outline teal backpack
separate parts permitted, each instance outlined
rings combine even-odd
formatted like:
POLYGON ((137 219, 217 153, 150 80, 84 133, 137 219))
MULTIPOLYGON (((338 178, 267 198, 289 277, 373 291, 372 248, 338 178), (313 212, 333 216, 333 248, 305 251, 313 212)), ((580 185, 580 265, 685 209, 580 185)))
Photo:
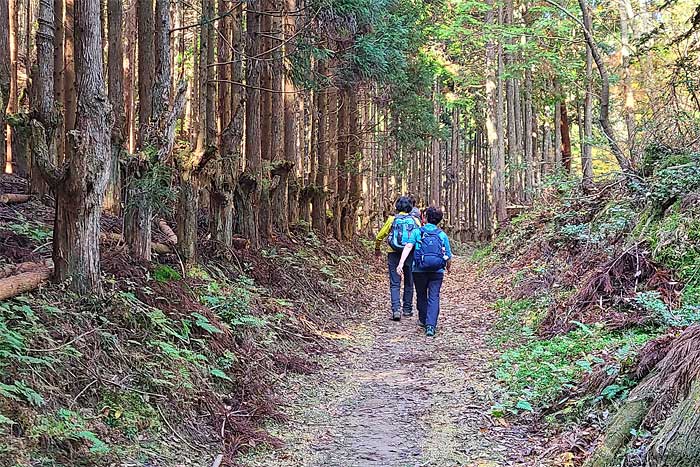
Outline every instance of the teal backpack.
POLYGON ((400 214, 396 215, 392 224, 391 230, 387 240, 389 245, 393 250, 398 251, 402 250, 409 241, 413 230, 418 227, 414 218, 414 217, 409 214, 400 214))

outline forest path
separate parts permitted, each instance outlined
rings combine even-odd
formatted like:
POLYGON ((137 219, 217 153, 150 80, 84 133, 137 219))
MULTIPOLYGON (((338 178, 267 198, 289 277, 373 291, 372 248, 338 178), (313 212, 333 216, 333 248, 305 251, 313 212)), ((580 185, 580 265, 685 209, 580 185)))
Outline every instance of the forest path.
POLYGON ((457 260, 452 274, 447 277, 442 290, 441 311, 436 338, 427 338, 417 324, 417 314, 398 323, 388 320, 388 292, 385 280, 375 288, 377 296, 368 322, 359 323, 347 331, 349 345, 338 355, 328 359, 320 374, 302 377, 290 382, 290 421, 272 432, 286 443, 286 449, 256 455, 244 463, 250 465, 281 466, 395 467, 412 466, 466 466, 471 467, 538 466, 536 459, 524 457, 538 451, 543 442, 532 438, 525 430, 491 418, 489 412, 496 398, 492 367, 497 354, 487 343, 489 329, 495 318, 485 299, 490 284, 482 282, 473 265, 464 260, 457 260))

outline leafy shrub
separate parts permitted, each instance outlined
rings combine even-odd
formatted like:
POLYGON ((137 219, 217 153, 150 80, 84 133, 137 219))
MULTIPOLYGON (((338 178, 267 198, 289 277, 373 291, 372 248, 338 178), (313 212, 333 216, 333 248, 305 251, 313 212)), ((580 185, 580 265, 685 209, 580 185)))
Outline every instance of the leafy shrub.
POLYGON ((642 308, 652 313, 657 321, 661 324, 667 326, 687 326, 696 322, 700 321, 700 306, 690 305, 687 304, 676 310, 671 310, 661 299, 660 293, 656 291, 638 292, 635 297, 635 302, 642 308))

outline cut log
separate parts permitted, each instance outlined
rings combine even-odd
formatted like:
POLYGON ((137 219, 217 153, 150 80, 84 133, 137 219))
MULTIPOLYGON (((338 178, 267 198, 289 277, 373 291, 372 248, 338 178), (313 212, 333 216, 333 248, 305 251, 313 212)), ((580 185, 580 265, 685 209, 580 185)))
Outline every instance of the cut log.
MULTIPOLYGON (((100 234, 100 240, 104 242, 111 242, 120 243, 124 241, 123 236, 116 232, 112 232, 104 233, 104 232, 100 234)), ((151 242, 151 248, 152 252, 159 254, 167 254, 172 253, 172 250, 167 244, 155 242, 151 242)))
POLYGON ((170 227, 165 220, 161 219, 158 224, 161 231, 167 238, 167 242, 174 245, 178 243, 178 238, 174 231, 170 227))
POLYGON ((47 268, 51 269, 53 267, 53 263, 50 259, 46 262, 25 262, 14 264, 10 264, 0 267, 0 279, 2 279, 14 275, 39 270, 37 269, 47 268))
POLYGON ((0 195, 0 203, 5 204, 19 204, 27 202, 31 197, 31 195, 27 194, 8 193, 0 195))
POLYGON ((172 252, 171 248, 167 245, 162 243, 152 242, 151 246, 152 252, 159 254, 167 254, 172 253, 172 252))
POLYGON ((35 271, 23 273, 5 278, 0 280, 0 301, 8 299, 33 290, 37 288, 51 277, 51 270, 48 268, 41 268, 35 271))

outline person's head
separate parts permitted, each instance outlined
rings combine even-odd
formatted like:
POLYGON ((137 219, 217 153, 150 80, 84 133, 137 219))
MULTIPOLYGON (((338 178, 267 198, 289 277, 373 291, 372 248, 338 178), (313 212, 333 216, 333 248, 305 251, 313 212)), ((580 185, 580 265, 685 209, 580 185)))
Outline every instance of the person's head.
POLYGON ((399 213, 403 213, 401 212, 407 213, 411 211, 413 207, 411 203, 409 198, 405 196, 402 196, 397 200, 396 205, 396 212, 399 213))
POLYGON ((423 213, 424 221, 431 224, 438 225, 442 221, 443 217, 443 212, 437 207, 431 206, 426 208, 423 213))
POLYGON ((415 207, 417 203, 417 201, 414 195, 412 194, 407 195, 411 203, 412 207, 415 207))

